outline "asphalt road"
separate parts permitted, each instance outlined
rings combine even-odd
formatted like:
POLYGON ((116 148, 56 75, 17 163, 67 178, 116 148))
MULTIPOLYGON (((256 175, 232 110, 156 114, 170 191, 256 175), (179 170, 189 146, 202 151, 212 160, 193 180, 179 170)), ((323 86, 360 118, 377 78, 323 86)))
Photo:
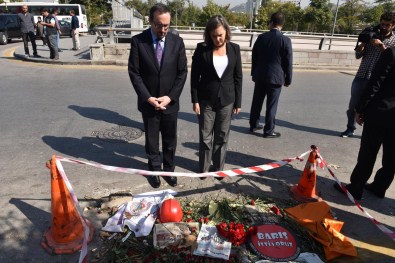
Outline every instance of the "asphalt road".
MULTIPOLYGON (((146 169, 143 136, 128 143, 99 139, 95 135, 132 127, 142 129, 141 115, 136 108, 137 99, 132 87, 125 67, 92 66, 63 66, 33 63, 13 60, 10 50, 22 44, 18 43, 0 47, 0 123, 1 127, 0 152, 0 262, 76 262, 79 254, 68 256, 50 256, 40 246, 41 235, 51 223, 50 210, 50 178, 45 163, 53 154, 115 166, 142 169, 146 169)), ((353 73, 332 71, 296 71, 292 86, 282 90, 277 117, 277 130, 283 134, 279 139, 264 139, 261 133, 248 134, 248 114, 252 96, 253 84, 247 71, 244 76, 242 112, 232 122, 226 169, 265 164, 272 161, 296 156, 308 150, 311 144, 317 145, 324 158, 333 166, 336 176, 347 182, 356 161, 360 141, 361 127, 357 130, 356 137, 345 139, 338 136, 346 127, 346 111, 353 73)), ((325 201, 330 205, 338 220, 345 221, 342 232, 352 240, 358 251, 358 258, 342 258, 333 262, 395 262, 395 243, 383 233, 345 197, 332 188, 334 180, 326 170, 318 170, 317 188, 325 201)), ((276 169, 267 172, 226 179, 220 182, 211 178, 207 180, 180 178, 178 187, 173 188, 182 196, 199 197, 203 195, 230 195, 242 192, 263 194, 270 197, 283 199, 290 198, 288 192, 289 186, 298 182, 305 162, 294 162, 289 166, 276 169)), ((141 176, 110 172, 92 167, 65 163, 65 170, 75 191, 83 206, 94 198, 99 198, 120 191, 129 191, 135 194, 152 190, 145 179, 141 176)), ((188 79, 181 100, 179 119, 176 171, 195 172, 198 168, 198 126, 191 106, 188 79)), ((367 193, 361 203, 371 215, 391 230, 395 232, 395 196, 394 187, 391 187, 386 198, 381 200, 367 193)), ((87 216, 98 231, 103 223, 103 215, 92 212, 87 216)), ((89 249, 97 247, 99 238, 97 230, 89 249)), ((375 168, 379 169, 381 152, 375 168)), ((161 189, 170 188, 165 183, 161 189)))

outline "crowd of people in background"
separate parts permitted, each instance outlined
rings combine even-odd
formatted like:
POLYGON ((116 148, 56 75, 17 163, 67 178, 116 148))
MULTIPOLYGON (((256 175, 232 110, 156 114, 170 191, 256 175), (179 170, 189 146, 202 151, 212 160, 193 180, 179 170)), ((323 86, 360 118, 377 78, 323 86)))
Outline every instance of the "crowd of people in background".
MULTIPOLYGON (((55 60, 59 60, 59 52, 63 52, 59 47, 59 40, 62 33, 58 18, 57 19, 58 9, 54 8, 50 14, 47 8, 41 9, 41 17, 37 17, 37 22, 34 21, 34 16, 29 11, 27 5, 22 5, 22 12, 18 14, 18 18, 24 44, 25 53, 25 57, 30 57, 28 43, 30 39, 33 50, 33 57, 40 57, 37 52, 36 38, 40 38, 43 42, 43 46, 48 46, 50 53, 50 59, 55 60)), ((74 10, 70 10, 71 22, 71 31, 73 46, 72 50, 80 50, 79 35, 79 22, 74 10)))

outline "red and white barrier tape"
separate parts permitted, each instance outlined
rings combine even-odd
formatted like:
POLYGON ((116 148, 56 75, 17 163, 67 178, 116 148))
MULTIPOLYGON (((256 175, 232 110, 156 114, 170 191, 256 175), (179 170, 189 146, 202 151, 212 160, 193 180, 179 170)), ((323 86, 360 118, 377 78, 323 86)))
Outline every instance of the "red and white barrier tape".
POLYGON ((254 173, 259 172, 266 171, 283 166, 295 160, 303 160, 304 156, 310 153, 310 151, 308 151, 297 157, 289 158, 263 165, 255 166, 244 168, 223 171, 202 173, 171 172, 155 171, 151 171, 136 169, 111 166, 94 163, 87 162, 79 160, 57 156, 56 157, 57 160, 62 161, 80 164, 83 164, 107 170, 112 171, 131 174, 136 174, 146 176, 164 176, 187 177, 224 177, 229 176, 231 177, 241 175, 248 173, 254 173))
POLYGON ((350 201, 354 203, 359 209, 361 211, 367 216, 370 221, 378 227, 381 231, 387 235, 394 241, 395 241, 395 232, 392 231, 386 227, 380 222, 378 221, 367 212, 351 194, 347 189, 339 180, 328 166, 326 162, 323 158, 321 154, 318 153, 319 160, 320 160, 323 165, 327 168, 329 172, 335 180, 336 182, 346 194, 350 201))

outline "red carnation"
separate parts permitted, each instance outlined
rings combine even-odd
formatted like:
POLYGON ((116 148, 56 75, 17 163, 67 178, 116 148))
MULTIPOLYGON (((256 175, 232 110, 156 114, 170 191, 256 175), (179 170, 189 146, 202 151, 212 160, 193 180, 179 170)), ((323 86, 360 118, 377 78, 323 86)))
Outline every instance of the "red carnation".
POLYGON ((280 210, 278 207, 274 206, 273 205, 270 209, 273 213, 279 216, 281 215, 280 210))

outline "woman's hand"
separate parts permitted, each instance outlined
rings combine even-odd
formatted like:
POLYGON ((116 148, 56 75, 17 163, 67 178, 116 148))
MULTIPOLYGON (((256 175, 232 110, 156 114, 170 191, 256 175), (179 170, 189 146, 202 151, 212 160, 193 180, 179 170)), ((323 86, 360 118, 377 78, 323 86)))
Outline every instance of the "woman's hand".
POLYGON ((233 108, 232 114, 233 113, 235 115, 239 114, 241 110, 241 108, 233 108))
POLYGON ((200 115, 200 107, 199 103, 193 103, 193 111, 197 114, 195 115, 200 115))

